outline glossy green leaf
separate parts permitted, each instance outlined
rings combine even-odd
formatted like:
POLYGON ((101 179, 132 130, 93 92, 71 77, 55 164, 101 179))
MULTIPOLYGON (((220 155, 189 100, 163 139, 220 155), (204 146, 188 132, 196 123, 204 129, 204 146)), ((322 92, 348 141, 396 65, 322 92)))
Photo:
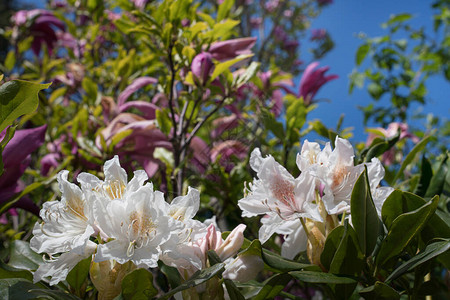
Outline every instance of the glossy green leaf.
MULTIPOLYGON (((382 209, 382 218, 384 223, 389 230, 392 225, 392 222, 401 214, 413 211, 419 208, 427 203, 424 199, 411 193, 394 190, 387 198, 384 203, 382 209)), ((425 243, 435 238, 450 238, 450 223, 447 215, 442 213, 438 209, 423 229, 421 234, 422 238, 425 243)))
POLYGON ((367 167, 365 167, 365 171, 360 175, 354 186, 351 197, 351 209, 352 223, 356 233, 362 253, 367 257, 371 254, 375 247, 378 236, 381 234, 380 230, 380 221, 373 201, 368 180, 367 167))
POLYGON ((146 269, 139 268, 135 270, 124 277, 122 281, 122 295, 123 299, 128 300, 144 300, 149 299, 157 295, 158 293, 157 289, 153 285, 153 277, 151 272, 146 269))
POLYGON ((31 281, 33 280, 33 276, 31 272, 26 270, 21 270, 11 267, 7 265, 1 264, 0 269, 0 279, 11 278, 22 278, 31 281))
POLYGON ((292 279, 292 278, 293 277, 286 273, 281 273, 283 274, 278 274, 273 276, 267 280, 266 280, 258 294, 254 297, 251 299, 255 300, 259 300, 272 299, 276 296, 285 288, 287 283, 292 279))
POLYGON ((16 55, 15 50, 10 50, 7 54, 4 63, 4 65, 7 70, 10 71, 14 68, 16 61, 15 56, 16 58, 16 55))
POLYGON ((449 169, 447 164, 448 158, 448 154, 441 162, 436 172, 431 178, 429 185, 424 196, 426 198, 430 198, 436 195, 440 195, 443 191, 447 173, 449 172, 449 169))
POLYGON ((450 239, 442 240, 441 241, 435 242, 429 245, 422 251, 417 255, 412 258, 400 266, 391 273, 385 282, 388 283, 394 280, 405 273, 410 271, 415 268, 421 264, 434 258, 439 255, 449 251, 450 249, 450 239))
POLYGON ((29 291, 33 289, 38 289, 39 287, 33 284, 29 281, 25 279, 21 278, 7 278, 3 279, 0 279, 0 300, 20 299, 21 300, 36 299, 36 295, 31 294, 29 291))
POLYGON ((238 88, 249 81, 250 79, 256 75, 260 67, 260 63, 256 62, 252 62, 245 70, 242 74, 237 77, 237 81, 236 82, 235 87, 238 88))
POLYGON ((66 278, 66 280, 69 284, 72 287, 77 290, 80 290, 83 284, 86 280, 88 276, 91 263, 93 257, 89 257, 79 262, 68 274, 66 278))
POLYGON ((25 114, 31 113, 36 110, 39 102, 38 93, 40 90, 48 88, 51 84, 40 84, 19 80, 15 80, 4 83, 0 88, 0 132, 8 126, 12 124, 16 119, 25 114))
POLYGON ((27 291, 32 295, 33 295, 33 299, 43 299, 62 300, 81 300, 80 298, 68 292, 62 290, 42 289, 31 289, 27 291))
POLYGON ((383 241, 379 252, 375 261, 378 266, 381 266, 390 259, 400 254, 413 238, 421 231, 428 221, 433 215, 437 207, 440 198, 436 195, 432 200, 416 210, 403 214, 394 219, 387 235, 383 241))
POLYGON ((428 188, 433 174, 431 165, 428 159, 427 160, 424 154, 422 157, 421 169, 420 173, 419 182, 414 191, 414 195, 415 194, 421 197, 424 197, 426 193, 428 188))
POLYGON ((30 249, 29 243, 21 240, 16 240, 11 243, 10 250, 10 257, 8 265, 15 268, 25 270, 36 270, 43 261, 42 256, 30 249))
POLYGON ((178 271, 175 267, 171 267, 166 265, 160 260, 158 262, 158 267, 161 271, 166 277, 168 281, 171 288, 173 289, 181 285, 181 277, 178 271))
POLYGON ((364 288, 359 291, 359 293, 364 299, 369 300, 391 300, 400 299, 400 294, 391 287, 388 285, 382 282, 377 281, 374 285, 364 288))
POLYGON ((400 168, 395 177, 392 183, 395 183, 400 177, 407 166, 413 161, 417 154, 423 150, 429 141, 431 137, 432 136, 427 136, 417 144, 414 147, 408 154, 402 163, 400 168))
POLYGON ((291 275, 295 278, 303 282, 314 283, 338 284, 347 284, 356 283, 356 279, 346 276, 336 275, 329 273, 310 271, 292 271, 287 274, 291 275))
POLYGON ((225 265, 224 263, 219 263, 215 265, 197 272, 190 278, 174 289, 170 291, 158 299, 169 299, 173 295, 179 292, 187 289, 201 284, 207 281, 215 276, 220 274, 223 272, 225 265))
POLYGON ((326 238, 323 251, 322 252, 320 258, 321 264, 327 269, 325 270, 330 270, 331 263, 338 248, 341 242, 342 238, 344 234, 344 226, 338 226, 331 231, 326 238))
POLYGON ((245 298, 237 287, 232 280, 226 279, 224 279, 224 283, 228 293, 229 297, 230 300, 245 300, 245 298))
POLYGON ((341 239, 332 259, 329 270, 332 273, 337 274, 352 275, 357 276, 361 272, 363 265, 363 259, 364 257, 360 249, 358 242, 357 235, 354 229, 348 224, 348 220, 346 220, 344 225, 341 239))
POLYGON ((356 64, 359 66, 365 58, 369 52, 370 48, 370 44, 362 44, 358 49, 356 53, 356 64))
POLYGON ((270 252, 266 250, 262 250, 262 256, 261 256, 265 264, 266 264, 275 270, 283 272, 306 269, 311 270, 316 270, 320 268, 315 265, 301 263, 286 259, 274 253, 270 252))

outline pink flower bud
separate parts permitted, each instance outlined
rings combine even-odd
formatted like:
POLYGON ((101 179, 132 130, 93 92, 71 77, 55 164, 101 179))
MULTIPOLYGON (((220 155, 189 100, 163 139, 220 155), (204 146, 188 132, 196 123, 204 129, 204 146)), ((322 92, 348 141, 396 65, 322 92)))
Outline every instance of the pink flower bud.
POLYGON ((243 231, 245 230, 246 226, 247 225, 241 224, 235 228, 221 245, 217 248, 216 247, 216 252, 219 256, 222 261, 223 261, 232 256, 236 254, 242 246, 244 239, 243 231))
POLYGON ((206 83, 214 66, 214 64, 212 60, 212 56, 210 53, 206 52, 202 52, 195 57, 194 58, 191 65, 191 70, 193 74, 200 82, 203 86, 206 83))

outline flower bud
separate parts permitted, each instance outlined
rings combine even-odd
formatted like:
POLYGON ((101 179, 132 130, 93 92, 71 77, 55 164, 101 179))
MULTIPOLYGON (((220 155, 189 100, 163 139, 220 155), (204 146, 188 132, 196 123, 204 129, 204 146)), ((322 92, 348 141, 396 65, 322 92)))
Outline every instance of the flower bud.
POLYGON ((216 250, 216 252, 222 261, 223 261, 232 256, 236 254, 242 246, 242 245, 244 241, 243 231, 245 230, 246 226, 247 225, 241 224, 234 229, 226 239, 216 250))
POLYGON ((207 52, 203 52, 194 57, 194 58, 191 65, 191 70, 194 76, 199 80, 202 85, 204 85, 208 79, 212 70, 214 66, 214 64, 212 60, 212 55, 207 52))
POLYGON ((223 278, 237 281, 242 283, 254 279, 259 272, 263 269, 264 265, 263 261, 260 256, 254 255, 244 255, 239 256, 235 259, 228 265, 223 273, 223 278))

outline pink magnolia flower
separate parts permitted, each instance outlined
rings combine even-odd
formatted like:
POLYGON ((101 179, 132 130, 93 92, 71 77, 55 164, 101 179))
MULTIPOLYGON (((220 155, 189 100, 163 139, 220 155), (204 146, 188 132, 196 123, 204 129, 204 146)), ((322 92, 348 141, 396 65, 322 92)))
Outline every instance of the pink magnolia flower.
MULTIPOLYGON (((30 129, 17 130, 2 152, 2 158, 4 166, 4 172, 0 177, 0 204, 2 204, 8 200, 17 193, 22 191, 25 187, 25 185, 20 179, 31 161, 31 153, 37 150, 43 143, 45 139, 45 134, 47 126, 44 125, 39 127, 30 129)), ((28 198, 22 198, 13 205, 16 207, 20 207, 36 214, 39 214, 39 208, 28 198)), ((0 133, 0 140, 2 140, 6 133, 6 129, 0 133)))
POLYGON ((221 142, 214 146, 211 151, 211 161, 216 161, 220 156, 219 162, 225 169, 226 172, 230 172, 235 166, 232 159, 234 157, 235 159, 242 160, 247 156, 248 151, 248 147, 239 141, 235 140, 226 140, 228 141, 221 142))
POLYGON ((211 72, 212 72, 214 65, 211 54, 207 52, 203 52, 194 57, 194 58, 191 65, 191 69, 192 73, 200 82, 203 86, 206 83, 209 78, 211 72))
POLYGON ((336 75, 331 75, 325 76, 325 73, 329 70, 328 66, 315 69, 320 64, 317 62, 313 62, 307 66, 301 78, 300 85, 298 93, 293 92, 288 89, 288 92, 299 97, 303 97, 303 100, 306 106, 310 105, 313 101, 316 94, 321 87, 326 83, 339 77, 336 75))
POLYGON ((27 11, 18 11, 12 18, 12 19, 16 26, 26 25, 27 22, 30 22, 29 33, 33 38, 31 48, 35 55, 39 55, 43 44, 45 44, 50 55, 51 55, 57 41, 58 41, 57 30, 65 31, 65 26, 63 22, 57 18, 49 11, 38 9, 27 11))
MULTIPOLYGON (((376 137, 382 136, 386 138, 393 138, 400 130, 400 135, 399 140, 407 139, 411 139, 412 143, 418 143, 419 139, 418 137, 409 132, 409 128, 407 124, 398 122, 394 122, 389 124, 387 129, 379 127, 370 132, 366 144, 367 146, 371 144, 376 137)), ((398 149, 391 148, 382 155, 382 160, 385 165, 392 165, 396 160, 396 154, 399 153, 398 149)))
POLYGON ((312 29, 311 34, 310 40, 312 41, 317 40, 321 40, 325 38, 327 34, 327 33, 326 29, 322 29, 324 28, 320 29, 312 29))
POLYGON ((208 51, 214 59, 221 61, 225 61, 236 57, 240 55, 252 54, 251 48, 255 45, 257 38, 255 37, 248 37, 244 38, 241 38, 224 41, 216 42, 212 43, 208 51))

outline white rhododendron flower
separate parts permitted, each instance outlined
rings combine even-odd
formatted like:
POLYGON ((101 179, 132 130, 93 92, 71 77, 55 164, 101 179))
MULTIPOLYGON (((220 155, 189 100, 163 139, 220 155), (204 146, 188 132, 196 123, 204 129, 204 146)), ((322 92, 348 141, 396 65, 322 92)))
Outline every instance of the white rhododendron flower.
POLYGON ((30 242, 30 246, 33 251, 40 253, 44 252, 51 255, 63 252, 72 251, 75 253, 83 254, 87 243, 90 237, 95 231, 89 223, 87 216, 89 214, 90 206, 81 190, 74 184, 67 182, 68 171, 63 171, 58 174, 58 179, 59 187, 62 193, 62 197, 61 201, 52 201, 44 203, 40 216, 43 220, 42 224, 36 223, 33 230, 34 235, 30 242))
MULTIPOLYGON (((136 171, 133 178, 128 182, 127 173, 120 165, 118 157, 105 162, 104 169, 105 179, 101 180, 92 174, 80 173, 77 178, 82 188, 67 181, 68 171, 63 171, 58 174, 59 187, 62 193, 61 201, 53 201, 45 203, 40 213, 43 223, 36 223, 33 231, 34 235, 30 243, 32 249, 39 253, 45 253, 50 257, 34 274, 34 280, 37 281, 51 277, 50 284, 55 284, 65 279, 68 273, 78 262, 92 255, 95 262, 113 261, 122 264, 130 262, 139 267, 156 267, 164 248, 171 250, 170 246, 182 245, 192 234, 193 228, 199 233, 203 230, 206 235, 206 225, 192 219, 199 209, 199 191, 189 188, 188 195, 178 197, 169 205, 160 191, 154 191, 151 183, 143 183, 148 179, 145 171, 136 171)), ((188 260, 200 267, 202 261, 188 260)))
POLYGON ((147 184, 135 192, 129 194, 125 201, 118 199, 111 200, 109 204, 105 207, 99 208, 97 218, 99 226, 102 228, 103 232, 113 240, 98 246, 94 261, 99 262, 110 259, 118 262, 122 264, 131 261, 138 266, 156 267, 161 252, 160 245, 172 238, 177 238, 176 231, 176 225, 173 219, 168 216, 163 214, 161 208, 164 202, 163 193, 156 191, 154 192, 151 184, 147 184))
POLYGON ((277 215, 284 220, 290 220, 301 217, 304 217, 316 220, 322 220, 315 204, 314 178, 307 174, 301 175, 297 178, 295 178, 271 156, 263 158, 258 148, 251 153, 250 163, 253 170, 257 172, 258 179, 254 179, 253 183, 250 187, 249 194, 238 202, 239 207, 243 210, 243 217, 249 217, 261 214, 277 215))
POLYGON ((243 217, 249 217, 264 214, 259 232, 259 238, 262 243, 266 242, 274 233, 284 235, 284 242, 281 249, 281 256, 292 259, 300 252, 307 250, 311 261, 316 260, 320 256, 321 248, 314 253, 314 247, 322 247, 328 233, 340 223, 338 215, 345 213, 344 218, 349 216, 352 191, 357 180, 364 170, 366 165, 368 172, 368 177, 373 199, 379 215, 381 211, 382 204, 393 189, 389 187, 379 187, 380 183, 384 176, 384 168, 376 157, 369 163, 354 165, 354 149, 347 140, 336 137, 334 150, 330 143, 326 143, 323 149, 316 143, 305 140, 297 156, 296 163, 301 173, 296 179, 270 156, 263 158, 258 148, 253 151, 250 160, 250 166, 258 173, 245 197, 238 202, 243 217))

